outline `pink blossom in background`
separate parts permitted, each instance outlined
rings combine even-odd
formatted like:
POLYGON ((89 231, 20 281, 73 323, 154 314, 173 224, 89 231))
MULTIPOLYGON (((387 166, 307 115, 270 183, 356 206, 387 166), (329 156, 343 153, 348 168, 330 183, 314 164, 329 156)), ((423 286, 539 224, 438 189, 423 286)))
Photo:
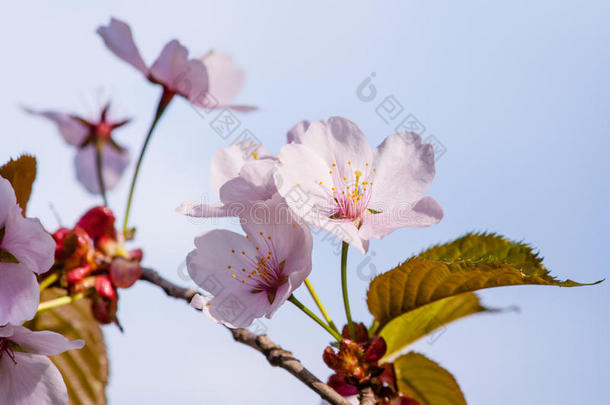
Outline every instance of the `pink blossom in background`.
POLYGON ((278 190, 295 213, 314 226, 331 233, 362 251, 367 252, 370 238, 380 238, 401 227, 424 227, 438 223, 443 217, 442 207, 432 198, 425 196, 434 177, 434 152, 431 144, 423 144, 419 135, 412 133, 402 133, 389 136, 375 150, 370 147, 364 133, 352 122, 342 117, 334 117, 325 122, 303 123, 294 128, 288 139, 293 141, 282 148, 275 177, 278 190))
POLYGON ((19 324, 30 319, 35 315, 39 302, 39 286, 35 274, 45 273, 53 264, 54 259, 55 243, 53 239, 43 228, 37 219, 23 218, 21 207, 17 204, 14 191, 9 181, 0 177, 0 326, 8 323, 19 324))
POLYGON ((75 115, 51 111, 37 111, 30 109, 26 109, 27 112, 47 118, 56 124, 61 135, 67 143, 79 148, 75 159, 75 167, 77 179, 90 193, 97 194, 101 193, 97 171, 96 160, 96 142, 102 142, 102 174, 106 191, 115 188, 119 182, 130 161, 129 151, 115 142, 112 136, 114 131, 128 123, 129 119, 115 120, 109 119, 108 115, 109 105, 106 105, 101 111, 99 119, 88 120, 75 115))
POLYGON ((107 47, 118 57, 131 65, 144 74, 149 81, 163 86, 165 99, 170 99, 176 94, 183 96, 196 106, 207 108, 222 108, 227 107, 245 111, 252 110, 252 107, 231 105, 238 92, 242 88, 244 80, 244 72, 234 64, 231 56, 225 53, 212 51, 198 59, 189 59, 189 51, 177 40, 172 40, 165 45, 157 59, 149 67, 144 61, 134 41, 130 27, 125 22, 112 18, 107 26, 98 27, 97 32, 102 38, 107 47))
POLYGON ((50 331, 42 331, 34 332, 24 327, 8 324, 0 327, 0 399, 2 403, 10 404, 31 405, 47 404, 52 405, 68 405, 68 393, 60 372, 47 356, 59 354, 72 349, 78 349, 84 346, 84 340, 69 341, 61 335, 50 331))
POLYGON ((259 204, 246 209, 241 219, 245 236, 226 230, 211 230, 195 238, 195 249, 187 256, 187 268, 190 276, 198 285, 210 294, 206 297, 197 296, 194 300, 193 305, 200 308, 213 319, 230 327, 246 327, 256 318, 264 316, 269 318, 290 296, 295 289, 299 287, 311 270, 312 237, 308 228, 297 223, 290 210, 283 204, 281 196, 277 195, 265 204, 259 204))

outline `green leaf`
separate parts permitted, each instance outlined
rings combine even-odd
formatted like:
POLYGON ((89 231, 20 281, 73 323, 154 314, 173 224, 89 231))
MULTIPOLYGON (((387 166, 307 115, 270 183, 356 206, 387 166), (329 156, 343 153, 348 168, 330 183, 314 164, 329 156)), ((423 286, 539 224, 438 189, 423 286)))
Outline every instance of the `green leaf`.
MULTIPOLYGON (((67 386, 71 405, 106 405, 105 387, 108 380, 108 362, 104 340, 100 326, 91 314, 90 301, 86 299, 82 299, 71 304, 58 307, 39 313, 27 326, 34 330, 51 330, 61 334, 70 339, 84 339, 86 343, 82 349, 68 351, 56 356, 50 357, 61 373, 67 386)), ((62 296, 61 289, 46 289, 41 295, 41 302, 62 296)))
POLYGON ((481 304, 476 294, 472 293, 464 293, 456 296, 445 298, 404 314, 393 319, 380 331, 379 335, 384 338, 387 345, 387 352, 380 362, 388 362, 397 355, 408 345, 451 322, 470 315, 482 312, 499 312, 499 310, 485 307, 481 304))
POLYGON ((25 215, 27 204, 31 195, 32 185, 36 176, 36 160, 33 156, 27 155, 22 155, 16 160, 12 159, 0 168, 0 175, 8 180, 11 184, 15 192, 18 204, 22 209, 24 215, 25 215))
POLYGON ((2 248, 0 248, 0 262, 7 263, 15 263, 15 264, 19 263, 19 261, 13 254, 6 250, 2 248))
POLYGON ((411 352, 397 359, 394 363, 394 367, 396 375, 398 390, 402 393, 417 400, 421 405, 466 405, 466 401, 462 392, 454 377, 450 373, 435 362, 423 355, 415 352, 411 352))
MULTIPOLYGON (((566 287, 587 285, 570 280, 560 281, 551 276, 539 257, 530 247, 524 244, 510 241, 497 235, 485 234, 469 234, 450 243, 434 247, 411 259, 391 270, 378 276, 371 282, 367 296, 367 302, 369 309, 381 327, 400 315, 441 299, 486 288, 515 285, 552 285, 566 287)), ((601 280, 591 284, 598 284, 601 280)))

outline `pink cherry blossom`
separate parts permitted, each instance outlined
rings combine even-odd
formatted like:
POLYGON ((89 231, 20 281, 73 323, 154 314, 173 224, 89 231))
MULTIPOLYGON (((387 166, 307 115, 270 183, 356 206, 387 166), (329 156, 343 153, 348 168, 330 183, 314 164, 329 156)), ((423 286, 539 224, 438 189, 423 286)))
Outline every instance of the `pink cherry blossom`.
POLYGON ((187 260, 187 268, 190 276, 198 285, 209 293, 209 297, 197 297, 193 304, 199 307, 211 318, 230 327, 246 327, 256 318, 264 316, 269 318, 290 296, 295 289, 300 286, 311 270, 312 237, 309 229, 297 223, 291 212, 282 202, 281 196, 277 195, 265 204, 253 205, 240 217, 245 236, 226 230, 213 230, 198 236, 195 240, 196 249, 189 253, 187 260))
POLYGON ((88 120, 75 115, 50 111, 37 111, 30 109, 26 109, 27 112, 47 118, 54 122, 67 143, 79 148, 74 160, 77 179, 90 193, 97 194, 101 193, 97 171, 96 160, 96 142, 102 142, 102 174, 106 191, 113 189, 119 182, 130 161, 129 151, 115 142, 112 136, 114 130, 128 123, 129 119, 113 120, 108 118, 109 105, 107 104, 101 111, 99 118, 88 120))
POLYGON ((177 211, 188 216, 201 217, 237 216, 242 212, 247 204, 257 201, 264 201, 270 199, 277 191, 273 177, 273 172, 277 160, 265 147, 254 141, 239 141, 230 146, 216 150, 212 157, 210 171, 210 182, 212 190, 221 203, 211 204, 201 202, 184 202, 177 211))
POLYGON ((0 397, 3 404, 37 405, 41 404, 62 405, 68 405, 68 393, 62 377, 59 371, 47 356, 59 354, 67 350, 82 348, 84 344, 83 340, 70 341, 61 335, 50 331, 44 331, 34 332, 24 327, 8 324, 0 327, 0 397))
POLYGON ((38 220, 23 217, 21 208, 17 205, 15 194, 9 181, 0 177, 0 326, 8 323, 19 324, 30 319, 35 315, 39 301, 39 287, 35 274, 45 273, 53 264, 54 259, 55 243, 53 239, 43 228, 38 220))
POLYGON ((230 105, 243 85, 244 79, 244 74, 243 70, 235 66, 230 55, 220 52, 211 52, 198 59, 189 59, 188 50, 175 39, 167 43, 154 63, 150 67, 145 63, 134 41, 130 27, 125 22, 112 18, 107 26, 101 26, 97 30, 107 47, 118 57, 131 65, 144 74, 149 81, 163 86, 166 97, 170 98, 176 94, 183 96, 196 106, 208 108, 216 108, 229 107, 239 110, 250 111, 251 107, 230 105))
POLYGON ((388 136, 375 150, 370 147, 364 133, 352 122, 342 117, 334 117, 325 122, 305 123, 293 130, 292 143, 285 145, 280 152, 279 163, 275 177, 278 190, 295 213, 314 226, 329 232, 363 252, 368 251, 369 239, 382 237, 401 227, 424 227, 438 223, 443 215, 442 207, 432 198, 425 196, 435 175, 433 146, 422 142, 420 136, 412 133, 401 133, 388 136))

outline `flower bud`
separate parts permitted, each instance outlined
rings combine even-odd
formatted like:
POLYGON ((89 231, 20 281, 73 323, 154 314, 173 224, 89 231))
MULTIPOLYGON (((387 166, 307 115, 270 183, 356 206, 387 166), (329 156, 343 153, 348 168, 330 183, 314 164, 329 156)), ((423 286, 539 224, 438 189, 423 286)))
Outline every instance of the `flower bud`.
POLYGON ((88 264, 81 266, 73 269, 69 271, 66 277, 69 284, 72 284, 80 282, 87 275, 91 272, 91 266, 88 264))
POLYGON ((99 206, 91 209, 82 216, 77 225, 83 228, 96 243, 102 236, 107 236, 114 239, 117 237, 115 227, 114 228, 115 218, 113 212, 108 208, 104 206, 99 206))
POLYGON ((91 301, 91 307, 92 313, 95 319, 99 322, 103 324, 108 324, 116 321, 116 314, 118 306, 118 301, 116 297, 113 299, 105 299, 100 296, 94 296, 91 301))
POLYGON ((95 289, 100 296, 107 299, 116 299, 117 297, 116 291, 109 277, 105 275, 96 276, 94 285, 95 289))

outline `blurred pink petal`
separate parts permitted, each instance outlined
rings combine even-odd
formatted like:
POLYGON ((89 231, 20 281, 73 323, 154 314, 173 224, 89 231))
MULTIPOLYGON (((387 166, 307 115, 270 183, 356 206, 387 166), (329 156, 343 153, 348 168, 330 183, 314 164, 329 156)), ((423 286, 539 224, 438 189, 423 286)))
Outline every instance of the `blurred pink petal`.
POLYGON ((135 44, 130 27, 125 23, 112 17, 108 26, 100 26, 96 31, 102 38, 107 47, 118 57, 133 66, 144 74, 148 76, 148 69, 135 44))
POLYGON ((35 276, 29 269, 22 264, 0 263, 0 326, 8 323, 19 324, 34 317, 38 307, 40 294, 39 285, 35 276))
POLYGON ((84 340, 78 340, 70 341, 61 334, 50 331, 32 331, 25 327, 21 326, 14 326, 13 335, 9 337, 11 341, 18 344, 24 351, 29 353, 48 356, 51 355, 56 355, 72 349, 81 349, 84 345, 84 340))
POLYGON ((66 142, 75 146, 80 146, 85 140, 90 132, 89 128, 77 119, 67 114, 51 111, 36 111, 25 107, 25 111, 31 114, 42 116, 54 122, 57 126, 60 133, 66 142))
POLYGON ((0 396, 2 403, 32 405, 44 404, 63 405, 68 405, 68 393, 62 377, 59 371, 46 355, 52 355, 61 353, 67 350, 83 347, 84 341, 80 340, 71 342, 59 334, 49 331, 33 332, 22 326, 9 325, 0 327, 0 396), (13 349, 14 343, 20 347, 19 352, 13 349))
MULTIPOLYGON (((107 191, 112 189, 117 186, 123 173, 129 164, 130 160, 129 151, 125 149, 121 150, 117 150, 113 145, 106 143, 102 150, 102 171, 105 188, 107 191)), ((80 149, 75 158, 75 167, 78 181, 85 186, 88 191, 95 194, 100 193, 99 181, 97 176, 96 153, 94 145, 89 145, 80 149)))
POLYGON ((163 85, 169 90, 183 96, 196 105, 202 103, 208 91, 208 77, 206 68, 201 61, 194 59, 188 59, 188 50, 175 39, 166 44, 161 53, 150 69, 150 75, 153 80, 163 85))
POLYGON ((245 77, 244 71, 235 65, 232 57, 229 53, 212 51, 201 59, 207 69, 208 73, 209 89, 208 91, 213 100, 221 106, 230 106, 243 86, 245 77))

